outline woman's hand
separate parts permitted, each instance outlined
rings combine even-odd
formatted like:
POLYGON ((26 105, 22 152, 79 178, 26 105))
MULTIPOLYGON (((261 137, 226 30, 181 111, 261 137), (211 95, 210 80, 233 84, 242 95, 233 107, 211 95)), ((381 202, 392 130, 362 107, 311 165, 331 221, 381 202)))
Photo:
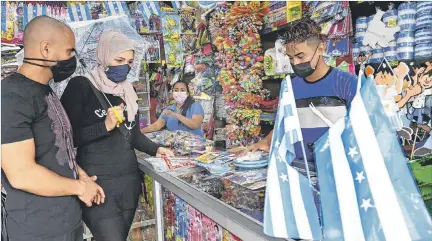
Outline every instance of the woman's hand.
POLYGON ((159 147, 157 151, 157 152, 156 156, 159 157, 163 156, 172 157, 174 156, 174 154, 172 150, 162 147, 159 147))
POLYGON ((168 110, 165 110, 163 111, 163 115, 170 117, 176 117, 178 113, 172 111, 167 109, 168 110))
POLYGON ((108 112, 105 120, 105 124, 107 131, 110 131, 114 129, 119 121, 115 112, 116 111, 119 117, 120 117, 124 122, 125 118, 123 114, 124 106, 122 103, 121 105, 113 107, 108 109, 108 112))

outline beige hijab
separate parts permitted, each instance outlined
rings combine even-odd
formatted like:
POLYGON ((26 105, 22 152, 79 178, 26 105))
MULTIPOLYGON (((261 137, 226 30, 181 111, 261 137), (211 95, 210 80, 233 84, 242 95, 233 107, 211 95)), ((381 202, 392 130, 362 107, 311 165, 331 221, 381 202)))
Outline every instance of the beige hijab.
POLYGON ((133 42, 121 33, 112 31, 102 33, 98 43, 96 56, 98 64, 86 76, 99 91, 121 97, 125 101, 127 108, 127 118, 129 122, 135 121, 134 120, 138 110, 138 106, 137 102, 138 98, 136 93, 132 85, 129 81, 124 81, 120 83, 115 83, 107 78, 105 72, 110 62, 118 55, 122 52, 129 50, 134 50, 133 42))

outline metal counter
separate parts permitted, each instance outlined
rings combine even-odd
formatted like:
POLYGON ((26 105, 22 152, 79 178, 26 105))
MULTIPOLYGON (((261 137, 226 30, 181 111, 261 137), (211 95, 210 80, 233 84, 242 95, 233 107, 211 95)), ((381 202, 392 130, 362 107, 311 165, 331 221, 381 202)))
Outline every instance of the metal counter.
POLYGON ((158 241, 164 241, 163 212, 162 187, 170 191, 221 226, 244 241, 271 241, 284 240, 267 236, 263 232, 263 228, 261 223, 251 218, 232 207, 213 197, 170 175, 166 173, 155 172, 151 165, 145 161, 144 157, 138 157, 139 167, 143 172, 153 178, 155 204, 157 236, 158 241))

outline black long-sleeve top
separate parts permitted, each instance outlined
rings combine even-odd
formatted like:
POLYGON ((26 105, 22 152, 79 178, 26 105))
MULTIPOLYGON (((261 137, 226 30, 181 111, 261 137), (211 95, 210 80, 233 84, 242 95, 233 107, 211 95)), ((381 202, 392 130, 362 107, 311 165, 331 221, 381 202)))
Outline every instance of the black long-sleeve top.
MULTIPOLYGON (((73 130, 74 143, 77 148, 77 163, 90 175, 97 175, 99 179, 104 179, 136 173, 138 169, 137 159, 134 148, 153 156, 155 155, 159 146, 151 141, 144 135, 140 132, 138 116, 136 114, 135 121, 126 123, 131 135, 127 141, 117 127, 108 133, 105 125, 105 121, 107 110, 103 109, 92 89, 89 80, 85 77, 79 76, 70 80, 61 98, 61 101, 69 117, 73 130)), ((112 105, 117 106, 125 102, 119 97, 110 94, 106 94, 112 105)), ((125 111, 124 116, 128 116, 125 111)))

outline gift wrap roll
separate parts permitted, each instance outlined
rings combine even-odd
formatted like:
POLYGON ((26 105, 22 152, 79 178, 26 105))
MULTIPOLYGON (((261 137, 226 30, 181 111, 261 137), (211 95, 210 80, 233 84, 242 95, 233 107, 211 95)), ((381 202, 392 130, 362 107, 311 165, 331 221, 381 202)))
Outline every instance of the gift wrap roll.
POLYGON ((431 28, 426 28, 417 30, 415 33, 415 44, 423 44, 432 43, 432 25, 431 28))
POLYGON ((365 35, 367 33, 365 32, 356 32, 355 37, 355 41, 358 43, 362 43, 365 35))
POLYGON ((386 11, 383 16, 383 21, 387 27, 395 27, 397 26, 398 12, 396 9, 390 9, 386 11))
POLYGON ((417 59, 424 58, 428 58, 432 57, 432 43, 429 43, 425 44, 418 44, 415 46, 415 50, 414 57, 417 59))
POLYGON ((415 30, 416 26, 416 3, 408 2, 407 3, 403 3, 399 6, 398 11, 398 24, 400 27, 402 32, 403 31, 411 31, 415 30))

